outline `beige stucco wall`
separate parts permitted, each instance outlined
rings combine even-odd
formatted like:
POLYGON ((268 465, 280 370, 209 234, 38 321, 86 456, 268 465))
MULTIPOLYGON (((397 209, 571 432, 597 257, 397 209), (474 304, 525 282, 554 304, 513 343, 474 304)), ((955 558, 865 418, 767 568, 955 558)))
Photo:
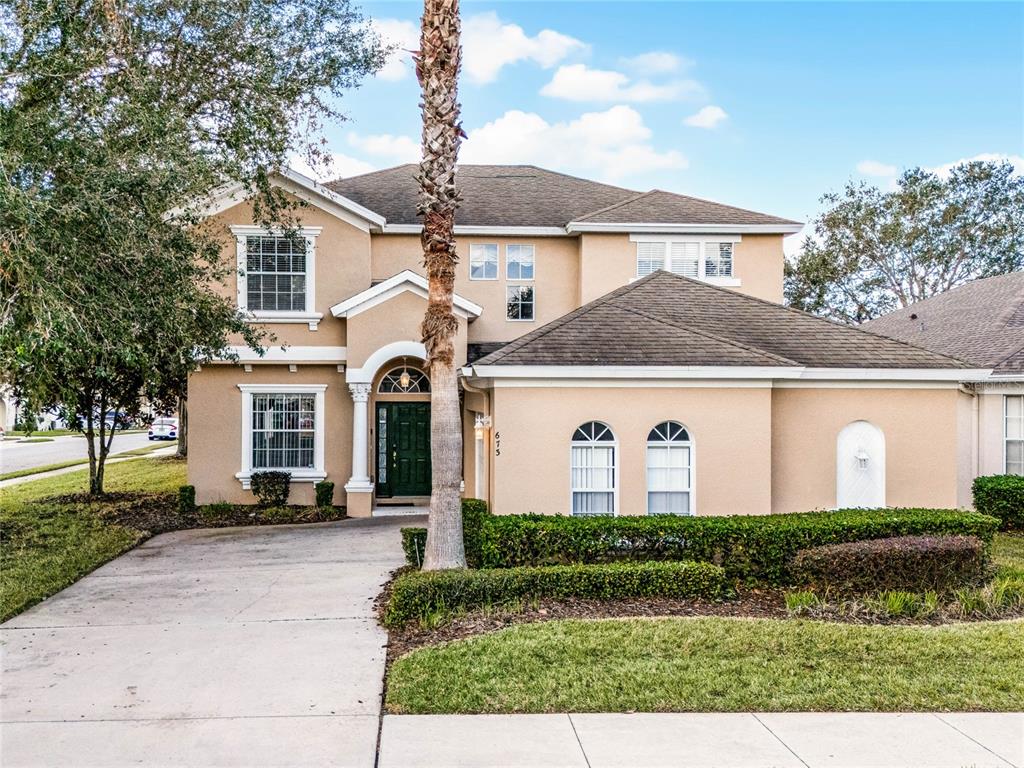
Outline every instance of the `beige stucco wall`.
MULTIPOLYGON (((578 240, 571 237, 475 237, 461 236, 455 241, 460 260, 456 268, 456 292, 484 308, 483 314, 469 326, 470 341, 508 341, 526 333, 571 311, 578 306, 578 240), (497 244, 499 249, 498 280, 469 280, 469 253, 471 244, 497 244), (506 316, 506 286, 529 284, 535 285, 535 320, 531 322, 509 321, 506 316), (534 245, 535 255, 535 279, 531 281, 506 281, 506 247, 510 244, 534 245)), ((374 281, 383 280, 407 268, 423 275, 422 249, 418 235, 372 235, 372 273, 374 281)))
POLYGON ((958 506, 958 394, 956 389, 908 389, 824 388, 810 389, 775 389, 773 394, 771 451, 772 463, 772 512, 790 512, 832 508, 836 502, 836 440, 841 429, 855 420, 866 420, 883 430, 886 448, 886 505, 893 506, 954 507, 958 506))
POLYGON ((1004 396, 1009 395, 1024 395, 1024 382, 995 385, 982 391, 978 398, 979 424, 978 433, 979 475, 1001 474, 1005 472, 1004 413, 1004 396))
MULTIPOLYGON (((584 233, 580 237, 580 258, 579 291, 581 303, 586 303, 626 284, 636 276, 636 245, 627 233, 603 234, 584 233)), ((741 281, 741 285, 732 289, 742 293, 778 303, 783 300, 783 235, 744 235, 734 249, 734 276, 741 281)))
POLYGON ((646 510, 646 442, 649 431, 661 421, 678 420, 689 428, 694 445, 696 514, 768 513, 771 505, 771 390, 766 388, 692 388, 571 387, 565 388, 500 388, 494 391, 490 455, 493 463, 492 490, 493 507, 496 513, 523 513, 568 514, 570 510, 570 442, 576 427, 593 419, 609 424, 618 439, 619 509, 621 514, 644 514, 646 510))
MULTIPOLYGON (((272 323, 264 324, 276 337, 277 343, 303 346, 326 345, 345 345, 345 322, 333 317, 330 312, 331 306, 370 286, 370 234, 314 206, 304 206, 295 212, 302 226, 323 227, 316 240, 315 263, 315 311, 324 315, 316 331, 310 331, 306 324, 292 324, 272 323)), ((237 296, 236 241, 229 227, 235 225, 253 225, 252 204, 245 201, 211 218, 210 224, 216 234, 224 239, 222 257, 230 269, 225 282, 217 288, 234 302, 237 296)))
MULTIPOLYGON (((234 476, 241 468, 242 396, 237 384, 275 384, 286 390, 289 384, 325 384, 325 468, 327 479, 335 483, 335 504, 345 504, 344 486, 351 474, 352 419, 352 401, 343 377, 334 366, 299 366, 293 374, 286 365, 258 365, 248 374, 239 366, 228 364, 206 365, 189 379, 189 437, 188 482, 196 487, 197 503, 204 504, 224 501, 238 504, 253 503, 253 497, 234 476)), ((296 504, 312 504, 315 499, 312 483, 294 482, 291 487, 290 502, 296 504)))

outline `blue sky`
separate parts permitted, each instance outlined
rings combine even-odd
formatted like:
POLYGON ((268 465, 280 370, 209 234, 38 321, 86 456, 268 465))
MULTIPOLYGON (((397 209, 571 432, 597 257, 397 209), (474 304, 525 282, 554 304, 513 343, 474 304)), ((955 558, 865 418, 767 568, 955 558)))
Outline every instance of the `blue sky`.
MULTIPOLYGON (((818 197, 854 178, 888 187, 898 170, 919 165, 934 168, 979 155, 1007 156, 1024 165, 1024 5, 1016 3, 884 3, 463 2, 464 70, 460 88, 464 126, 469 136, 462 155, 466 162, 527 162, 636 189, 668 189, 807 221, 819 210, 818 197)), ((399 54, 380 74, 341 101, 350 121, 327 130, 337 176, 415 160, 419 133, 418 88, 405 54, 399 54)), ((406 47, 415 47, 420 2, 372 2, 361 5, 384 36, 406 47)))

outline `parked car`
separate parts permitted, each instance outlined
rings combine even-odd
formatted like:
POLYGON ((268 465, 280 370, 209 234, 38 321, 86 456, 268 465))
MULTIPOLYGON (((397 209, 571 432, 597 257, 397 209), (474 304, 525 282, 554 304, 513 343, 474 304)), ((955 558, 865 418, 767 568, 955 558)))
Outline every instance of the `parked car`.
POLYGON ((177 418, 164 417, 158 418, 150 425, 148 436, 149 440, 177 440, 178 434, 179 422, 177 418))

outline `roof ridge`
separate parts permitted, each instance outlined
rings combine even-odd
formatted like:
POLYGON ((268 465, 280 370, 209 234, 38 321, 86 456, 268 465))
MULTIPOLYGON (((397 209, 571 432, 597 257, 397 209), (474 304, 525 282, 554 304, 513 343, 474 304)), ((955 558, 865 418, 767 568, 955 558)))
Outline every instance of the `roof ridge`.
POLYGON ((809 313, 784 304, 780 304, 748 294, 744 294, 725 288, 666 271, 666 275, 706 288, 721 292, 732 297, 737 297, 787 311, 802 317, 830 324, 836 327, 856 332, 891 342, 920 351, 924 351, 928 353, 957 363, 959 367, 969 367, 965 362, 954 357, 940 353, 879 333, 872 332, 859 327, 809 313))
POLYGON ((613 210, 641 199, 651 194, 654 190, 650 190, 645 192, 639 193, 631 197, 621 201, 589 212, 576 219, 581 221, 598 214, 613 210))
POLYGON ((615 305, 616 309, 628 312, 668 326, 708 338, 721 343, 736 347, 755 354, 777 360, 791 366, 804 367, 801 363, 766 350, 761 349, 699 329, 688 324, 665 319, 632 308, 615 305))

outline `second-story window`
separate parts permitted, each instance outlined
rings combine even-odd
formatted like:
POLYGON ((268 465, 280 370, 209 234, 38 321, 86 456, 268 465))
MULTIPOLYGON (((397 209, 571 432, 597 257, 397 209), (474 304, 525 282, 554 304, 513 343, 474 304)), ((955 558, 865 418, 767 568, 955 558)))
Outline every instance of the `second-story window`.
POLYGON ((496 280, 498 276, 498 246, 494 244, 470 244, 470 280, 496 280))
POLYGON ((534 245, 507 245, 506 250, 506 276, 508 280, 523 281, 529 281, 534 279, 534 245))
POLYGON ((307 294, 307 242, 303 236, 252 235, 245 237, 246 257, 246 306, 249 311, 305 311, 307 294))
POLYGON ((634 236, 637 246, 637 261, 636 276, 640 278, 662 269, 695 279, 733 278, 733 258, 734 240, 705 240, 693 237, 655 236, 634 236))
POLYGON ((533 321, 535 304, 534 289, 533 285, 508 285, 507 290, 507 319, 515 321, 533 321))

